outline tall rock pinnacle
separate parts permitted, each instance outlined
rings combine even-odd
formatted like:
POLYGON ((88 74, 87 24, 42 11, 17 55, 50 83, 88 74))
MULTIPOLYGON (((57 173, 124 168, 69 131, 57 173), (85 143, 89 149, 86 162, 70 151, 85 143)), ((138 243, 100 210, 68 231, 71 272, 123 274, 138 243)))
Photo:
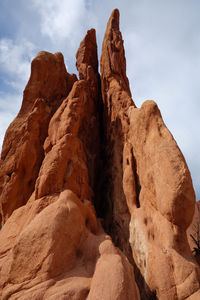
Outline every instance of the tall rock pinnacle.
POLYGON ((119 27, 119 12, 116 8, 112 13, 108 22, 103 42, 100 64, 101 76, 98 72, 96 33, 94 29, 89 29, 76 54, 76 61, 79 77, 66 71, 62 54, 56 53, 40 52, 32 62, 30 79, 24 91, 22 106, 19 113, 6 131, 0 162, 0 275, 0 299, 29 299, 114 300, 144 300, 149 299, 172 300, 200 300, 200 268, 189 246, 186 233, 187 228, 189 236, 195 207, 195 196, 190 174, 184 158, 174 139, 164 123, 160 112, 155 102, 147 101, 138 109, 133 102, 126 73, 126 62, 122 36, 119 27))
POLYGON ((107 231, 112 235, 115 242, 118 246, 124 249, 127 256, 131 257, 129 241, 129 226, 130 216, 123 188, 123 172, 124 164, 123 157, 124 145, 126 144, 129 125, 128 110, 131 106, 135 107, 134 103, 131 97, 128 80, 126 74, 126 63, 122 37, 121 33, 119 30, 119 12, 116 8, 112 13, 108 22, 103 41, 101 59, 101 79, 103 106, 104 139, 102 144, 106 145, 104 149, 104 164, 103 175, 104 180, 102 184, 104 192, 103 196, 104 200, 99 204, 100 210, 105 220, 107 231))
POLYGON ((111 122, 116 120, 118 114, 125 111, 129 106, 134 105, 131 96, 128 79, 126 75, 126 62, 121 32, 119 30, 119 12, 116 8, 112 13, 108 22, 106 30, 104 37, 102 48, 101 61, 101 73, 102 95, 104 103, 105 108, 107 112, 108 117, 110 118, 111 122))
MULTIPOLYGON (((123 44, 122 36, 119 30, 119 12, 116 8, 112 13, 108 22, 104 38, 102 49, 101 63, 102 83, 106 85, 110 83, 110 81, 115 80, 121 87, 121 89, 125 90, 129 96, 131 95, 129 85, 128 79, 126 75, 126 62, 123 44)), ((104 97, 104 92, 103 95, 104 97)))

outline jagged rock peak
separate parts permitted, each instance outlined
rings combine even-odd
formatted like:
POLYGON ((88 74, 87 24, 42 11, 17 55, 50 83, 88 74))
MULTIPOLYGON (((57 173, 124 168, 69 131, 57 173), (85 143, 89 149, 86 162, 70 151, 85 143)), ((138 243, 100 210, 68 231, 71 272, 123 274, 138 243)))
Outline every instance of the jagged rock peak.
POLYGON ((92 95, 91 95, 94 99, 94 101, 99 102, 98 100, 100 96, 100 76, 98 72, 98 65, 97 48, 96 37, 96 33, 95 29, 92 29, 88 30, 86 35, 82 41, 81 42, 78 50, 76 54, 76 66, 79 73, 79 76, 80 80, 85 80, 89 83, 91 90, 92 95))
POLYGON ((125 90, 130 98, 131 94, 128 79, 126 75, 126 62, 122 36, 119 27, 119 12, 116 8, 112 13, 109 19, 105 33, 102 48, 101 63, 101 67, 102 81, 106 80, 110 81, 113 78, 115 78, 120 86, 125 90))
POLYGON ((75 74, 69 74, 66 69, 64 62, 64 58, 62 53, 58 52, 54 54, 50 53, 46 51, 40 51, 37 55, 32 61, 31 66, 31 71, 30 78, 24 92, 22 107, 21 106, 20 114, 29 110, 36 98, 41 98, 45 99, 46 104, 50 105, 54 111, 61 103, 61 99, 67 95, 71 89, 73 84, 77 79, 75 74))
POLYGON ((110 32, 111 30, 112 29, 119 30, 119 20, 120 14, 118 9, 114 9, 113 12, 112 12, 107 25, 107 30, 109 29, 110 32))
POLYGON ((98 67, 97 48, 96 37, 96 33, 95 29, 91 29, 89 30, 88 30, 86 35, 85 37, 80 44, 79 48, 76 54, 76 60, 77 58, 76 64, 79 74, 80 79, 85 79, 86 75, 84 71, 82 74, 83 69, 81 68, 83 68, 82 64, 87 65, 85 66, 90 66, 95 70, 93 71, 98 72, 98 67))

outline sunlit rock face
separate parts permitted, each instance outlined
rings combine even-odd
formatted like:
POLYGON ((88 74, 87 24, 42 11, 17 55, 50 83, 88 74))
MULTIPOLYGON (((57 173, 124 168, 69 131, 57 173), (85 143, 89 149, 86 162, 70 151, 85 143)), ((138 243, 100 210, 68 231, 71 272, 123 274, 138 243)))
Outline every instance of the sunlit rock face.
POLYGON ((24 91, 22 106, 19 113, 6 131, 0 162, 0 220, 2 227, 0 234, 0 299, 22 299, 125 300, 156 299, 167 300, 200 299, 199 279, 200 273, 198 262, 189 245, 186 232, 192 221, 195 208, 195 197, 190 174, 183 156, 171 134, 164 124, 161 114, 155 102, 147 101, 138 109, 133 102, 126 73, 126 62, 122 36, 119 27, 119 12, 116 8, 110 16, 104 37, 100 62, 101 76, 98 72, 96 34, 94 29, 89 30, 81 43, 76 55, 79 78, 67 72, 62 53, 53 54, 41 51, 32 62, 30 79, 24 91))

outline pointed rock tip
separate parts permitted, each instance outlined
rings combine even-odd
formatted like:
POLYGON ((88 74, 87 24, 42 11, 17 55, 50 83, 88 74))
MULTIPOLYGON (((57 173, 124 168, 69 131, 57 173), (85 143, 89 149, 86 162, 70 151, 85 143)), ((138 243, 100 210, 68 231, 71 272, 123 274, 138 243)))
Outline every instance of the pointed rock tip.
POLYGON ((84 38, 81 42, 76 54, 76 66, 79 72, 79 76, 81 80, 82 79, 86 78, 86 68, 81 65, 84 64, 88 66, 90 65, 95 71, 96 72, 98 71, 98 67, 97 50, 96 35, 96 31, 93 27, 92 29, 88 30, 84 38))
POLYGON ((109 19, 108 24, 108 28, 112 29, 116 29, 119 30, 119 18, 120 14, 118 9, 117 8, 113 10, 109 19))
POLYGON ((88 30, 86 36, 89 35, 97 37, 96 36, 96 30, 93 28, 92 28, 88 30))
POLYGON ((95 44, 96 44, 96 30, 94 28, 90 28, 92 29, 88 30, 86 35, 82 42, 84 42, 84 40, 87 41, 89 40, 90 41, 95 44))

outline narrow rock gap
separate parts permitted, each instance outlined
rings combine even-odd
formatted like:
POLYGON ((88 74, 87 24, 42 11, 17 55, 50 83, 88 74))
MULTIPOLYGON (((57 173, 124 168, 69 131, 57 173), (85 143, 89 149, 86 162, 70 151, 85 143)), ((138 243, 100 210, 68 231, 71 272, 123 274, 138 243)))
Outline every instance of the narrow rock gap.
MULTIPOLYGON (((114 212, 115 201, 114 192, 114 180, 112 171, 112 167, 114 163, 113 153, 116 146, 110 137, 107 137, 107 133, 109 120, 106 120, 104 109, 105 109, 102 99, 100 99, 98 113, 99 111, 99 133, 100 139, 99 162, 97 163, 98 167, 95 176, 94 200, 94 204, 97 216, 102 221, 102 225, 106 233, 110 235, 116 247, 118 247, 126 256, 133 267, 136 281, 141 295, 141 299, 146 300, 157 300, 156 292, 151 292, 135 262, 132 256, 131 247, 129 243, 129 230, 130 214, 127 207, 127 222, 124 229, 121 228, 123 221, 116 220, 114 212), (126 246, 122 240, 124 232, 126 232, 126 246)), ((139 199, 141 187, 139 177, 137 171, 137 163, 132 150, 134 176, 135 177, 137 200, 137 207, 140 207, 140 203, 139 199)), ((121 177, 123 177, 122 156, 123 151, 122 144, 119 153, 120 167, 121 177)), ((125 194, 121 200, 126 207, 126 204, 125 194)), ((120 126, 118 126, 118 138, 120 135, 119 130, 120 126)), ((122 179, 121 182, 121 190, 123 190, 122 185, 122 179)))
MULTIPOLYGON (((146 300, 157 300, 156 293, 151 292, 145 281, 132 256, 131 247, 129 243, 129 230, 130 214, 127 208, 127 213, 128 221, 126 225, 126 241, 127 243, 125 247, 120 239, 123 239, 122 232, 119 222, 115 218, 113 210, 114 210, 114 203, 115 199, 113 194, 114 188, 113 178, 110 169, 111 164, 112 166, 112 150, 107 148, 110 143, 113 149, 114 145, 106 139, 106 135, 105 120, 103 122, 103 115, 101 115, 100 122, 101 151, 101 160, 100 167, 97 174, 97 188, 94 199, 95 199, 94 206, 95 204, 96 213, 98 218, 102 219, 102 225, 106 233, 110 235, 115 246, 119 248, 125 255, 128 259, 130 263, 133 267, 135 278, 141 295, 141 299, 146 300)), ((139 178, 136 171, 137 170, 135 160, 134 162, 134 172, 136 180, 137 192, 137 208, 140 205, 139 200, 140 185, 139 178)), ((124 203, 126 206, 126 201, 125 197, 121 200, 125 202, 124 203)), ((122 165, 121 167, 121 173, 122 171, 122 165)))
POLYGON ((140 202, 139 198, 140 196, 141 186, 139 176, 137 172, 137 164, 133 151, 133 149, 131 149, 131 152, 133 160, 133 166, 132 166, 133 168, 135 180, 136 192, 136 205, 138 209, 140 206, 140 202))
POLYGON ((96 211, 97 217, 102 220, 102 225, 106 233, 110 235, 114 243, 126 256, 133 265, 133 261, 129 241, 129 229, 130 215, 123 190, 123 167, 122 163, 123 159, 123 142, 121 124, 119 118, 109 129, 110 123, 107 112, 102 100, 100 98, 99 111, 99 125, 100 147, 99 163, 96 163, 99 167, 96 172, 95 188, 94 193, 94 204, 96 211), (117 193, 116 189, 120 192, 117 200, 116 198, 117 193), (120 207, 122 210, 121 214, 117 212, 120 207), (116 135, 117 143, 112 137, 116 135), (109 130, 112 130, 111 134, 108 135, 109 130), (117 171, 114 170, 117 164, 117 171))
POLYGON ((140 294, 141 300, 156 300, 158 299, 156 295, 156 291, 151 291, 144 278, 139 269, 135 263, 134 260, 132 264, 134 268, 134 272, 135 280, 137 284, 140 294))
POLYGON ((96 163, 97 168, 96 169, 96 173, 94 174, 95 178, 94 183, 95 181, 94 188, 94 204, 96 212, 98 218, 103 219, 105 215, 106 211, 106 200, 104 197, 105 193, 106 192, 102 193, 102 189, 104 189, 104 181, 106 177, 105 170, 105 165, 107 165, 107 159, 105 153, 105 147, 106 143, 105 138, 105 127, 103 117, 103 113, 104 109, 101 91, 101 82, 99 79, 99 92, 100 90, 97 106, 97 112, 98 116, 97 117, 99 121, 99 139, 100 143, 99 144, 100 148, 99 151, 98 160, 96 163))

